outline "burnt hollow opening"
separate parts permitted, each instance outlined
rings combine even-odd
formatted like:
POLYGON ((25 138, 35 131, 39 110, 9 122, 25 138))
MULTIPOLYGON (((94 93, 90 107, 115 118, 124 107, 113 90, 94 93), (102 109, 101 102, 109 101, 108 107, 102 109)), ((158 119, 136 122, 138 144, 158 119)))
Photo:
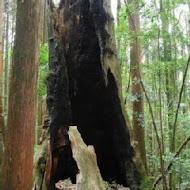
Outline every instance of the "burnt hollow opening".
MULTIPOLYGON (((75 6, 67 12, 67 5, 64 10, 64 26, 70 29, 66 32, 67 36, 60 36, 60 45, 52 44, 52 49, 57 48, 53 53, 57 54, 58 59, 52 59, 53 63, 57 60, 56 64, 50 64, 55 75, 49 84, 49 90, 48 97, 53 97, 53 100, 48 104, 50 115, 52 121, 50 129, 50 133, 52 144, 56 138, 56 134, 59 128, 65 129, 70 125, 76 125, 84 141, 88 145, 93 145, 95 149, 98 165, 103 179, 110 182, 115 181, 120 184, 130 187, 137 182, 138 175, 136 171, 134 163, 132 162, 133 150, 130 144, 130 138, 121 104, 115 77, 109 68, 106 77, 107 83, 105 82, 104 67, 104 63, 102 63, 102 57, 105 52, 101 52, 105 44, 100 44, 97 33, 90 6, 89 0, 83 0, 79 7, 75 6), (77 21, 77 15, 80 15, 80 19, 77 21), (68 12, 69 16, 65 16, 68 12)), ((71 178, 74 183, 78 170, 77 166, 72 156, 71 148, 68 142, 63 148, 56 148, 52 149, 53 162, 55 162, 56 167, 52 169, 51 184, 63 179, 71 178)), ((95 22, 101 23, 103 29, 105 17, 103 10, 95 22)), ((102 7, 102 0, 97 0, 97 6, 102 7)), ((64 0, 60 6, 60 10, 65 4, 64 0)), ((101 35, 106 38, 107 35, 101 35)), ((105 43, 106 39, 101 43, 105 43)))
POLYGON ((121 184, 126 184, 126 179, 122 177, 122 172, 125 173, 125 167, 124 167, 126 160, 130 160, 133 151, 130 145, 130 139, 129 134, 127 130, 125 120, 122 113, 120 101, 117 91, 117 87, 112 73, 108 71, 108 86, 97 86, 97 84, 90 83, 87 89, 84 82, 88 80, 81 79, 79 82, 79 87, 78 94, 72 101, 73 121, 74 125, 77 125, 80 132, 84 141, 88 145, 92 145, 95 147, 95 151, 97 155, 97 159, 101 174, 104 180, 109 181, 115 181, 121 184))

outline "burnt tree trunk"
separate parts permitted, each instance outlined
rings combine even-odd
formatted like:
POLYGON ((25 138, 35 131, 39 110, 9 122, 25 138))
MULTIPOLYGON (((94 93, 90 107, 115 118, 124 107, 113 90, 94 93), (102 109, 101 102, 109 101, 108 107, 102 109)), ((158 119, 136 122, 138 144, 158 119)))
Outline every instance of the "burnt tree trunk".
POLYGON ((51 14, 49 32, 50 62, 49 66, 50 70, 49 77, 47 78, 48 90, 47 103, 51 120, 50 129, 51 153, 50 157, 52 161, 50 169, 50 179, 46 182, 50 189, 54 189, 55 184, 58 180, 63 179, 70 178, 74 181, 78 172, 77 166, 73 158, 68 137, 68 126, 73 125, 77 126, 85 143, 94 146, 97 157, 98 164, 103 179, 109 181, 114 180, 119 183, 129 187, 134 190, 138 188, 140 177, 135 165, 132 160, 134 155, 134 151, 130 144, 130 138, 127 121, 126 121, 121 92, 121 83, 120 70, 117 57, 115 42, 113 18, 111 14, 111 4, 109 0, 68 0, 66 1, 62 0, 56 12, 51 14))

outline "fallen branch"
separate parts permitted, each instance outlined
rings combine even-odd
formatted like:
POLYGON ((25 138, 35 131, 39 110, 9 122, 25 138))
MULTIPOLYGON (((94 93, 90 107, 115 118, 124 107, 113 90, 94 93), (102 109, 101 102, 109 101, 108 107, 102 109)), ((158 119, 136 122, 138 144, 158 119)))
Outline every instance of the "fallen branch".
POLYGON ((146 91, 143 83, 141 79, 140 82, 140 83, 145 94, 145 96, 147 100, 149 106, 149 110, 151 115, 153 125, 156 135, 156 137, 158 145, 160 156, 160 163, 162 176, 161 180, 163 177, 163 182, 165 185, 165 186, 167 190, 167 185, 166 181, 164 167, 165 169, 164 164, 164 160, 162 159, 163 153, 162 147, 161 144, 159 137, 159 136, 156 124, 153 113, 153 111, 148 95, 146 91))
POLYGON ((180 92, 179 99, 176 112, 175 117, 173 129, 172 140, 172 150, 175 151, 175 136, 176 132, 177 124, 178 115, 181 102, 183 91, 186 78, 188 69, 189 68, 190 60, 190 55, 189 57, 186 65, 185 72, 183 78, 183 80, 180 92))
MULTIPOLYGON (((175 159, 180 153, 190 140, 190 136, 188 136, 185 140, 180 146, 173 157, 173 158, 167 167, 165 171, 166 174, 171 168, 175 160, 175 159)), ((159 183, 162 178, 162 176, 160 176, 155 180, 154 185, 155 186, 159 183)))

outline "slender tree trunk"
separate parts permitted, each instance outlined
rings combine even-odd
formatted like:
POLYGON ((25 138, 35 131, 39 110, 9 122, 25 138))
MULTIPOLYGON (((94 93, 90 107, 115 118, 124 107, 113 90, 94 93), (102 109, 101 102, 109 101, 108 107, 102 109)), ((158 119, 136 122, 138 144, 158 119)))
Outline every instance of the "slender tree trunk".
POLYGON ((189 46, 190 42, 190 21, 189 23, 190 17, 190 3, 188 3, 189 14, 188 17, 186 25, 187 23, 187 28, 188 32, 187 30, 188 36, 189 38, 187 47, 188 51, 188 54, 190 54, 190 44, 189 46))
POLYGON ((2 40, 3 34, 3 7, 4 3, 3 2, 5 1, 1 1, 0 4, 0 131, 2 134, 2 130, 4 126, 3 111, 2 99, 3 89, 3 45, 2 47, 3 43, 2 45, 3 39, 2 40))
POLYGON ((164 166, 163 157, 162 159, 163 154, 162 150, 162 146, 159 136, 158 132, 158 128, 157 128, 153 112, 151 104, 148 96, 142 81, 141 80, 141 85, 145 94, 147 101, 149 105, 149 109, 152 120, 152 123, 155 131, 156 137, 157 142, 160 156, 160 163, 161 171, 163 179, 163 189, 166 190, 167 188, 165 173, 164 166))
POLYGON ((168 125, 170 132, 169 136, 170 138, 170 151, 172 151, 172 135, 173 123, 172 119, 173 113, 173 98, 172 94, 173 90, 173 87, 171 83, 173 78, 172 77, 172 72, 171 67, 173 66, 169 65, 169 63, 172 59, 171 53, 171 41, 169 31, 168 33, 169 27, 169 21, 166 14, 162 0, 160 2, 161 17, 162 27, 162 36, 164 43, 164 56, 163 61, 165 62, 165 66, 166 84, 166 94, 167 98, 168 114, 168 125))
MULTIPOLYGON (((161 64, 159 67, 158 78, 159 76, 159 88, 158 92, 159 102, 159 114, 160 126, 161 136, 162 150, 164 156, 164 149, 165 151, 164 144, 164 135, 163 126, 162 111, 162 75, 161 64)), ((161 61, 160 48, 160 36, 161 38, 160 34, 161 36, 160 22, 159 17, 157 17, 158 33, 157 45, 158 59, 159 63, 161 61)), ((156 0, 155 3, 155 7, 157 8, 156 4, 156 0)))
POLYGON ((6 19, 6 25, 5 42, 6 40, 5 45, 5 54, 4 71, 4 113, 6 116, 7 118, 8 110, 8 86, 9 73, 8 75, 9 71, 9 0, 6 0, 5 3, 6 19))
MULTIPOLYGON (((171 37, 169 31, 169 21, 167 13, 164 6, 165 1, 160 0, 160 5, 161 19, 162 29, 162 33, 164 48, 164 56, 163 60, 165 63, 165 68, 166 86, 167 106, 168 115, 168 119, 169 137, 169 149, 172 154, 175 150, 175 141, 174 143, 172 139, 173 124, 174 106, 175 90, 174 92, 175 85, 174 76, 175 70, 173 65, 171 65, 172 57, 171 41, 171 37)), ((169 179, 169 189, 171 190, 175 189, 173 179, 173 175, 171 172, 169 179)))
POLYGON ((43 9, 44 9, 43 12, 43 23, 42 30, 43 34, 42 43, 43 44, 48 42, 48 21, 47 23, 48 19, 48 11, 47 0, 45 0, 44 6, 43 9))
POLYGON ((11 4, 12 8, 12 28, 11 31, 12 29, 11 33, 12 35, 11 39, 12 37, 11 41, 12 39, 11 44, 11 50, 13 50, 14 43, 15 31, 15 24, 16 18, 15 20, 16 16, 15 18, 16 12, 16 8, 17 4, 16 6, 16 0, 12 0, 11 4))
POLYGON ((19 0, 17 2, 16 27, 16 31, 15 44, 13 52, 12 71, 10 87, 9 111, 8 124, 6 128, 5 145, 5 152, 3 170, 3 175, 1 178, 2 182, 2 186, 0 189, 7 190, 32 190, 33 168, 33 160, 34 138, 36 99, 37 70, 38 57, 38 5, 39 1, 27 0, 23 1, 19 0))
MULTIPOLYGON (((117 26, 120 26, 120 22, 119 13, 121 8, 121 4, 120 0, 117 0, 117 26)), ((117 42, 117 49, 119 55, 120 49, 120 40, 118 37, 117 42)))
POLYGON ((139 36, 140 30, 140 21, 138 7, 137 9, 138 3, 135 2, 137 1, 132 0, 128 0, 128 2, 134 9, 134 11, 130 14, 129 19, 129 30, 132 36, 131 35, 130 52, 130 63, 131 75, 132 93, 135 98, 135 100, 133 103, 133 139, 138 142, 138 147, 143 164, 146 170, 147 170, 146 157, 145 142, 144 125, 143 127, 144 121, 144 110, 143 95, 143 91, 141 85, 139 81, 140 80, 142 79, 142 70, 141 66, 142 62, 142 53, 140 40, 139 36))
POLYGON ((4 0, 0 1, 0 174, 1 172, 1 168, 3 156, 3 135, 4 125, 3 108, 2 102, 3 88, 3 53, 2 55, 3 49, 2 44, 3 38, 2 40, 3 32, 3 9, 4 1, 2 1, 4 0))

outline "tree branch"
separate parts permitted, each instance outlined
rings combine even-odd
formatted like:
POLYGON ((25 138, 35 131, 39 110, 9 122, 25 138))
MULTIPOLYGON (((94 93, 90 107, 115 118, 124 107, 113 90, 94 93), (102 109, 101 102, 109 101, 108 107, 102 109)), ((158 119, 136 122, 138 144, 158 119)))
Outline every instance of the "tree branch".
POLYGON ((178 115, 181 102, 183 91, 186 78, 189 65, 190 61, 190 55, 189 57, 186 65, 185 72, 183 78, 182 84, 180 92, 179 99, 176 112, 175 117, 173 129, 172 144, 172 150, 175 151, 175 136, 176 132, 177 124, 178 115))
POLYGON ((136 32, 137 32, 136 27, 134 21, 132 17, 132 14, 127 4, 126 0, 124 0, 124 2, 129 13, 129 16, 133 26, 136 32))
POLYGON ((140 83, 145 94, 145 96, 147 100, 149 106, 149 110, 151 115, 153 125, 156 135, 156 137, 158 145, 160 156, 160 163, 162 176, 161 180, 163 177, 163 182, 165 185, 165 186, 167 190, 167 185, 165 177, 164 161, 162 158, 163 154, 163 152, 161 144, 159 137, 159 136, 156 124, 153 113, 153 111, 148 95, 146 91, 143 83, 141 79, 140 82, 140 83))
MULTIPOLYGON (((180 153, 190 140, 190 136, 188 136, 185 140, 180 146, 173 157, 173 158, 167 167, 165 171, 165 173, 169 171, 170 170, 172 166, 174 161, 175 161, 175 159, 180 153)), ((155 186, 159 183, 162 178, 161 174, 156 180, 155 179, 154 186, 155 186)))

